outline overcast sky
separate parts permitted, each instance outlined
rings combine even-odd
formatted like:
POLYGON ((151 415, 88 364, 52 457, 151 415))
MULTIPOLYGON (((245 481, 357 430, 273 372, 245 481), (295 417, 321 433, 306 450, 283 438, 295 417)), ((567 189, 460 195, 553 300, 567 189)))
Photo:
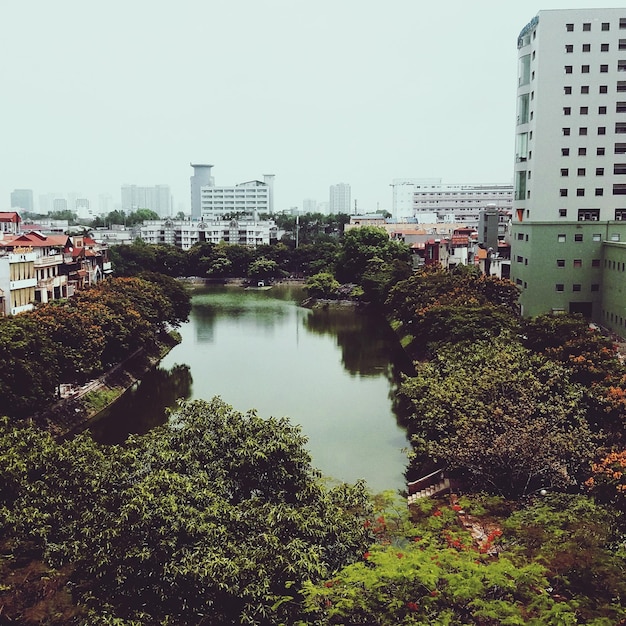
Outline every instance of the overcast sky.
POLYGON ((97 204, 98 193, 109 193, 119 202, 121 184, 170 184, 176 210, 189 208, 190 161, 212 163, 216 185, 231 185, 275 173, 275 210, 299 206, 306 197, 327 202, 330 184, 349 182, 360 213, 390 207, 393 178, 441 178, 448 183, 512 182, 517 34, 540 9, 626 6, 626 2, 555 0, 542 5, 504 0, 385 0, 106 0, 0 0, 0 211, 10 208, 10 192, 15 188, 33 188, 35 198, 46 192, 80 192, 97 204))

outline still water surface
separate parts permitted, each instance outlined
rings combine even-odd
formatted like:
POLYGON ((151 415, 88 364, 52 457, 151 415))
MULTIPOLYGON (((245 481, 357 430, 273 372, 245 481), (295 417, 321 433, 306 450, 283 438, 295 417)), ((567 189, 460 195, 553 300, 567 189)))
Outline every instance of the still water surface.
POLYGON ((349 483, 363 477, 373 491, 403 488, 407 441, 400 409, 394 399, 400 374, 411 371, 411 365, 385 321, 376 315, 351 310, 313 311, 297 306, 304 294, 298 286, 281 285, 265 291, 228 287, 211 287, 195 292, 190 321, 181 327, 182 343, 174 348, 156 369, 89 427, 95 438, 104 443, 122 442, 129 433, 142 433, 165 421, 167 407, 173 407, 178 398, 209 399, 217 395, 240 411, 256 409, 260 416, 289 417, 292 423, 301 425, 315 465, 326 475, 349 483))

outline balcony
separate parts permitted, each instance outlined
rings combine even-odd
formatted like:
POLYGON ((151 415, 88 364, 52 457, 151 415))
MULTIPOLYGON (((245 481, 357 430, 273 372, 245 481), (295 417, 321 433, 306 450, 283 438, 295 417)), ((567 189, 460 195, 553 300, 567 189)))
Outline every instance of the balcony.
POLYGON ((63 255, 59 254, 54 254, 40 257, 35 260, 35 268, 39 268, 48 267, 56 265, 61 265, 64 261, 63 255))

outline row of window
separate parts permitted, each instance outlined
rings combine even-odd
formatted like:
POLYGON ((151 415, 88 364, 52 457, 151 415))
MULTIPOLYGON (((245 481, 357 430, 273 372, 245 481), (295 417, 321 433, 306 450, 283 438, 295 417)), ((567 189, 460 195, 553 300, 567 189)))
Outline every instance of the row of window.
MULTIPOLYGON (((616 86, 616 92, 621 93, 626 92, 626 81, 617 81, 616 86)), ((599 85, 598 90, 598 94, 608 94, 608 85, 599 85)), ((582 85, 580 88, 580 94, 590 94, 590 89, 589 85, 582 85)), ((568 85, 564 85, 564 95, 572 95, 572 86, 568 85)), ((531 92, 531 100, 535 99, 534 98, 534 92, 531 92)))
MULTIPOLYGON (((626 195, 626 184, 614 184, 612 187, 612 195, 626 195)), ((583 197, 587 194, 585 188, 576 188, 576 197, 583 197)), ((565 188, 559 188, 559 197, 568 197, 569 193, 569 189, 565 188)), ((604 188, 594 188, 594 196, 604 196, 604 188)), ((526 198, 530 198, 530 192, 528 190, 526 198)), ((522 197, 517 197, 518 200, 525 199, 522 197)))
MULTIPOLYGON (((617 72, 626 72, 626 60, 617 60, 617 72)), ((586 64, 582 64, 580 67, 580 72, 584 74, 590 73, 590 65, 586 64)), ((599 69, 600 73, 609 73, 609 64, 600 64, 599 69)), ((565 65, 564 68, 565 74, 573 74, 574 69, 573 65, 565 65)))
MULTIPOLYGON (((617 134, 626 134, 626 124, 616 123, 615 132, 617 134)), ((588 127, 578 127, 578 136, 584 136, 588 135, 588 127)), ((606 135, 606 126, 601 126, 597 128, 597 135, 606 135)), ((571 127, 563 127, 562 132, 563 136, 571 136, 571 127)))
MULTIPOLYGON (((591 43, 585 43, 581 45, 581 51, 584 53, 591 52, 591 43)), ((610 47, 609 43, 600 43, 600 52, 610 52, 610 47)), ((626 50, 626 39, 619 39, 618 46, 618 50, 626 50)), ((571 44, 565 44, 565 53, 574 53, 574 46, 571 44)))
MULTIPOLYGON (((614 164, 613 169, 613 174, 618 175, 622 175, 626 174, 626 163, 621 163, 619 164, 614 164)), ((583 177, 586 176, 586 168, 576 168, 577 176, 583 177)), ((605 168, 599 167, 595 169, 595 176, 603 176, 605 168)), ((569 176, 569 168, 561 168, 560 172, 562 177, 566 177, 569 176)))
MULTIPOLYGON (((620 101, 615 103, 615 113, 626 113, 626 102, 620 101)), ((579 115, 589 115, 589 106, 579 106, 579 115)), ((607 107, 603 105, 598 107, 597 113, 600 115, 604 115, 607 114, 607 107)), ((572 114, 572 108, 568 106, 569 107, 563 107, 563 115, 568 116, 572 114)), ((532 111, 531 113, 531 120, 532 118, 532 111)))
MULTIPOLYGON (((582 284, 572 284, 571 291, 574 292, 582 292, 582 284)), ((557 283, 555 286, 555 291, 560 292, 565 292, 565 285, 557 283)), ((593 292, 599 292, 599 284, 591 284, 589 289, 593 292)))
MULTIPOLYGON (((592 22, 583 22, 582 25, 582 31, 588 32, 591 31, 592 22)), ((610 31, 610 22, 601 22, 601 31, 610 31)), ((575 27, 574 23, 566 23, 566 32, 574 32, 575 27)), ((619 23, 619 29, 626 29, 626 18, 620 18, 619 23)))
MULTIPOLYGON (((583 264, 582 259, 573 259, 573 268, 582 268, 583 264)), ((562 268, 566 267, 566 263, 565 259, 557 259, 556 262, 557 267, 562 268)), ((600 267, 600 259, 592 259, 592 267, 600 267)))

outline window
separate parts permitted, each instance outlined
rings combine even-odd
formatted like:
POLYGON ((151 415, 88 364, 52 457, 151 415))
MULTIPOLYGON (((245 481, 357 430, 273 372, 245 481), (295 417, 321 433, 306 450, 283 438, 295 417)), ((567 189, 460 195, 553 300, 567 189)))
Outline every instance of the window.
POLYGON ((523 94, 518 98, 517 107, 517 125, 528 123, 529 119, 529 94, 523 94))
POLYGON ((626 174, 626 163, 616 163, 618 164, 614 164, 614 169, 613 173, 617 175, 622 175, 626 174))
POLYGON ((603 196, 603 188, 595 188, 595 196, 603 196))
POLYGON ((615 218, 613 218, 617 221, 626 221, 626 209, 615 209, 615 218))
POLYGON ((607 113, 607 107, 605 106, 599 106, 598 109, 598 113, 599 115, 603 115, 607 113))
POLYGON ((568 195, 568 190, 563 188, 561 188, 560 191, 560 196, 563 197, 567 197, 568 195))
POLYGON ((591 49, 591 45, 587 43, 588 44, 582 44, 582 52, 590 52, 591 49))
POLYGON ((566 74, 572 74, 573 70, 573 66, 569 65, 566 65, 564 69, 566 74))
POLYGON ((614 146, 614 153, 617 154, 626 154, 626 143, 615 143, 614 146))
POLYGON ((519 263, 523 263, 523 257, 518 255, 516 258, 516 262, 519 263))
POLYGON ((557 241, 558 243, 562 243, 566 242, 566 235, 564 234, 558 234, 557 237, 557 241))
POLYGON ((573 32, 574 30, 574 25, 573 23, 570 23, 566 24, 566 31, 569 32, 573 32))
POLYGON ((530 83, 530 65, 531 59, 530 55, 525 55, 519 58, 518 73, 518 81, 519 87, 530 83))
POLYGON ((604 156, 605 154, 605 148, 603 147, 598 147, 597 150, 597 156, 604 156))
POLYGON ((598 292, 599 290, 599 284, 591 284, 591 292, 598 292))
POLYGON ((597 233, 596 233, 592 235, 592 239, 594 242, 598 242, 602 240, 602 238, 601 234, 597 233))
POLYGON ((581 87, 581 94, 588 94, 589 92, 589 87, 588 85, 584 85, 582 86, 581 87))
POLYGON ((557 259, 556 263, 557 265, 557 267, 565 267, 565 260, 563 259, 557 259))
POLYGON ((583 240, 583 235, 582 233, 578 233, 574 235, 574 241, 577 242, 582 242, 583 240))
POLYGON ((600 210, 598 209, 578 209, 578 221, 595 221, 599 220, 600 210))
POLYGON ((573 284, 572 287, 573 291, 576 292, 580 292, 581 290, 581 284, 573 284))
POLYGON ((608 86, 606 85, 600 85, 599 88, 599 92, 600 94, 604 94, 608 93, 608 86))
POLYGON ((566 127, 565 126, 562 130, 564 136, 569 136, 570 134, 570 128, 566 127))
POLYGON ((602 126, 597 128, 597 134, 600 135, 605 135, 606 133, 606 127, 602 126))
POLYGON ((583 23, 583 31, 590 31, 591 29, 591 23, 583 23))
POLYGON ((610 23, 608 22, 603 22, 601 25, 601 30, 604 31, 609 31, 610 29, 610 23))
POLYGON ((622 122, 617 122, 615 125, 615 133, 618 134, 625 134, 626 132, 626 123, 622 122))
POLYGON ((561 148, 561 155, 564 156, 569 156, 569 148, 561 148))
POLYGON ((626 18, 620 18, 619 23, 619 28, 622 29, 626 29, 626 18))
POLYGON ((586 168, 578 168, 577 171, 577 175, 580 176, 585 176, 586 174, 586 168))
POLYGON ((585 156, 587 153, 587 149, 584 147, 579 147, 578 150, 578 155, 581 156, 585 156))
POLYGON ((591 264, 593 268, 594 267, 600 267, 600 259, 593 259, 591 264))
POLYGON ((603 176, 604 174, 604 168, 596 168, 596 176, 603 176))
MULTIPOLYGON (((609 50, 609 44, 607 43, 602 43, 601 46, 601 52, 608 52, 609 50)), ((608 72, 608 69, 607 70, 608 72)))
POLYGON ((567 217, 567 209, 559 209, 559 217, 567 217))
POLYGON ((564 290, 564 285, 562 284, 556 284, 555 287, 556 291, 559 292, 563 292, 564 290))
POLYGON ((564 107, 563 110, 563 114, 566 115, 571 115, 571 107, 564 107))
POLYGON ((607 64, 604 64, 600 65, 600 73, 608 73, 608 66, 607 64))
POLYGON ((625 112, 626 112, 626 102, 622 101, 618 101, 616 104, 616 112, 620 113, 625 112))
POLYGON ((590 69, 590 66, 588 65, 582 65, 581 68, 581 73, 589 73, 590 69))
POLYGON ((626 81, 618 81, 616 87, 617 92, 626 92, 626 81))
POLYGON ((614 184, 613 187, 613 195, 626 195, 626 184, 614 184))
POLYGON ((566 44, 565 47, 565 52, 568 53, 573 53, 573 48, 574 48, 572 44, 566 44))
POLYGON ((518 233, 517 236, 517 240, 522 240, 523 242, 524 238, 524 234, 522 233, 518 233))
POLYGON ((619 39, 618 45, 618 49, 621 50, 626 50, 626 39, 619 39))
POLYGON ((582 259, 574 259, 573 263, 573 267, 576 268, 581 268, 582 266, 582 259))
POLYGON ((585 189, 583 188, 577 188, 576 193, 577 197, 583 197, 585 194, 585 189))
POLYGON ((579 112, 582 115, 587 115, 588 113, 588 107, 586 106, 581 106, 579 112))
MULTIPOLYGON (((579 134, 580 136, 584 136, 587 135, 587 127, 579 127, 579 134)), ((626 130, 625 131, 626 133, 626 130)))
POLYGON ((619 242, 620 240, 620 234, 618 233, 612 233, 610 236, 610 240, 615 242, 619 242))
POLYGON ((617 68, 618 72, 625 72, 626 70, 626 60, 618 60, 617 68))
POLYGON ((568 176, 569 174, 569 170, 566 168, 561 168, 561 176, 564 177, 568 176))

